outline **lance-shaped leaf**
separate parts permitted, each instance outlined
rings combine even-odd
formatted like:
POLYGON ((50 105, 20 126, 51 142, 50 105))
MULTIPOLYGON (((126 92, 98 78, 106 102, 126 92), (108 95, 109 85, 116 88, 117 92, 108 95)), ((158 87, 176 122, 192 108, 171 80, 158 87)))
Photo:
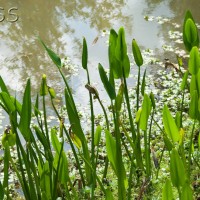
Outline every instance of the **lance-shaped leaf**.
POLYGON ((183 28, 183 40, 186 48, 189 52, 191 50, 193 46, 197 46, 198 48, 199 44, 199 41, 198 30, 196 26, 193 18, 191 13, 189 12, 191 11, 187 11, 185 16, 183 28))
POLYGON ((181 186, 183 186, 185 182, 186 178, 186 174, 184 166, 182 161, 176 149, 173 149, 170 156, 170 172, 171 180, 174 186, 178 188, 181 186))
POLYGON ((111 100, 115 99, 116 95, 115 91, 113 87, 109 81, 105 71, 102 65, 99 63, 98 67, 101 80, 103 84, 105 89, 106 89, 107 93, 109 96, 111 100))
POLYGON ((189 65, 189 71, 192 75, 196 75, 198 73, 200 65, 200 60, 198 48, 195 46, 193 47, 192 48, 190 52, 189 65))
POLYGON ((117 166, 116 159, 116 142, 114 138, 112 136, 108 130, 105 131, 106 137, 106 149, 108 157, 108 158, 115 173, 117 176, 117 168, 116 164, 117 166))
POLYGON ((127 79, 129 77, 130 71, 130 61, 128 55, 127 55, 123 61, 122 65, 124 70, 125 76, 127 79))
POLYGON ((155 109, 156 105, 155 104, 155 100, 154 95, 151 91, 150 96, 150 97, 153 109, 155 109))
POLYGON ((123 27, 122 26, 119 30, 118 34, 116 47, 115 50, 115 54, 117 59, 121 62, 122 62, 126 59, 127 55, 127 47, 125 37, 125 31, 123 27))
POLYGON ((193 191, 189 184, 187 183, 182 187, 181 200, 193 200, 194 199, 193 196, 193 191))
POLYGON ((82 58, 82 67, 85 69, 87 69, 88 56, 87 43, 85 38, 83 38, 83 43, 82 58))
POLYGON ((189 109, 189 116, 193 119, 197 119, 199 115, 198 108, 198 95, 197 90, 195 90, 192 92, 191 99, 189 109))
POLYGON ((108 50, 109 56, 109 60, 110 72, 113 72, 113 75, 115 79, 121 78, 123 75, 122 67, 120 61, 119 62, 115 55, 115 51, 117 43, 117 40, 118 36, 114 29, 111 29, 109 39, 109 46, 108 50))
POLYGON ((15 111, 15 106, 10 97, 6 92, 1 92, 0 95, 0 99, 5 107, 6 111, 8 114, 14 111, 15 111))
POLYGON ((164 104, 163 113, 163 122, 165 131, 170 138, 171 138, 173 142, 175 142, 179 141, 179 132, 175 122, 167 106, 165 105, 164 104))
POLYGON ((47 75, 43 74, 42 79, 40 90, 40 96, 44 96, 48 94, 48 89, 46 76, 47 75))
POLYGON ((61 150, 61 145, 57 137, 56 132, 57 132, 56 129, 51 129, 51 139, 52 145, 57 154, 59 155, 61 150))
POLYGON ((181 90, 183 91, 185 89, 187 82, 187 80, 189 72, 188 69, 184 74, 181 85, 181 90))
POLYGON ((142 105, 142 110, 140 118, 140 129, 144 130, 145 132, 147 129, 148 120, 151 110, 152 106, 151 104, 151 100, 146 93, 145 95, 144 93, 144 99, 142 105))
POLYGON ((143 75, 142 83, 141 88, 141 93, 144 97, 144 93, 146 84, 145 77, 146 79, 146 68, 145 71, 143 75))
POLYGON ((162 200, 173 200, 174 199, 172 189, 171 181, 169 180, 167 180, 163 188, 162 193, 162 200))
POLYGON ((31 116, 32 112, 31 99, 31 90, 30 79, 28 79, 24 94, 23 99, 21 115, 19 126, 19 128, 22 134, 26 140, 30 140, 30 130, 31 116))
POLYGON ((122 82, 118 91, 118 93, 115 100, 115 106, 117 111, 120 111, 121 110, 121 106, 123 101, 124 85, 122 82))
POLYGON ((198 86, 197 85, 198 81, 197 83, 197 75, 193 75, 191 76, 190 87, 190 95, 192 95, 193 91, 197 90, 198 86))
POLYGON ((49 48, 46 46, 44 42, 40 39, 39 39, 42 44, 47 52, 49 56, 57 67, 60 68, 61 68, 61 60, 59 56, 49 48))
POLYGON ((95 146, 99 146, 99 144, 101 136, 101 127, 102 126, 98 125, 95 132, 94 139, 94 144, 95 146))
POLYGON ((0 87, 2 92, 6 92, 9 96, 10 95, 6 86, 1 76, 0 77, 0 87))
POLYGON ((132 42, 132 50, 135 62, 136 62, 137 66, 139 66, 139 67, 143 65, 143 60, 141 52, 139 47, 135 39, 133 39, 132 42))

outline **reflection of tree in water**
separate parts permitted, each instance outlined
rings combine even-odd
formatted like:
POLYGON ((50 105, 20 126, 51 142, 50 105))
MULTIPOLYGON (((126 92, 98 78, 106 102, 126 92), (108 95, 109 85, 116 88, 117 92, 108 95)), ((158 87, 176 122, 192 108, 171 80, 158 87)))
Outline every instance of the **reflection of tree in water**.
MULTIPOLYGON (((177 1, 172 0, 168 1, 154 0, 145 0, 147 7, 144 12, 144 14, 153 15, 156 17, 159 17, 155 14, 156 12, 154 11, 161 9, 162 6, 162 11, 161 17, 166 17, 170 19, 170 21, 160 25, 159 28, 160 29, 159 34, 159 38, 161 38, 164 40, 164 44, 168 45, 172 45, 174 49, 176 48, 181 50, 185 49, 183 44, 175 43, 171 41, 173 40, 169 38, 169 31, 178 31, 182 33, 182 26, 185 14, 187 10, 190 10, 195 20, 195 21, 200 23, 200 15, 199 10, 200 2, 198 1, 177 0, 177 1), (163 7, 167 9, 163 11, 163 7), (176 27, 175 24, 180 25, 176 27)), ((167 57, 171 59, 175 62, 176 62, 176 57, 175 53, 169 52, 164 52, 164 50, 162 54, 160 51, 161 56, 163 53, 163 58, 167 57)))
POLYGON ((51 80, 56 80, 58 76, 49 58, 44 54, 44 50, 39 43, 36 37, 39 36, 60 55, 64 56, 65 52, 68 52, 76 50, 73 54, 74 55, 80 54, 80 50, 82 41, 82 37, 74 32, 81 32, 81 29, 77 29, 73 25, 77 20, 88 23, 90 27, 94 29, 98 32, 102 31, 102 29, 111 29, 113 20, 121 19, 127 20, 125 16, 123 16, 121 9, 124 5, 123 1, 114 1, 110 2, 104 1, 67 1, 62 0, 58 1, 39 1, 41 0, 33 1, 29 0, 25 1, 16 1, 13 3, 3 0, 2 5, 6 5, 6 9, 14 6, 18 8, 19 19, 18 22, 11 24, 7 22, 0 23, 2 27, 0 33, 2 40, 2 42, 5 52, 1 54, 4 56, 3 64, 11 75, 9 81, 8 76, 2 73, 4 79, 6 76, 8 82, 16 79, 20 82, 25 82, 26 78, 32 76, 32 79, 35 79, 35 83, 38 88, 38 80, 40 80, 42 73, 46 73, 51 80), (62 37, 64 34, 69 35, 66 41, 62 37), (16 67, 18 71, 18 77, 15 77, 16 67))

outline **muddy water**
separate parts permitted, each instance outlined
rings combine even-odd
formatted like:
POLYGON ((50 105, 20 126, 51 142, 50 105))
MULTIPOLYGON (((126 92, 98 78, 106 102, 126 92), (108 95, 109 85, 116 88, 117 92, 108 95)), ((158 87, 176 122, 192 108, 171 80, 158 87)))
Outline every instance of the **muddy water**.
MULTIPOLYGON (((38 40, 38 36, 44 40, 46 44, 59 54, 61 58, 67 58, 69 65, 76 69, 64 70, 65 74, 68 75, 69 82, 77 99, 84 105, 89 101, 85 97, 86 90, 84 89, 85 79, 85 73, 81 68, 81 60, 82 40, 83 36, 87 39, 89 55, 89 67, 92 77, 92 81, 94 85, 98 85, 98 76, 97 67, 99 62, 108 67, 107 48, 108 33, 111 28, 117 30, 123 25, 126 31, 127 41, 131 45, 131 40, 135 38, 143 50, 148 48, 152 49, 158 58, 162 61, 165 57, 169 57, 173 60, 175 57, 174 53, 164 51, 162 45, 170 45, 174 48, 183 45, 170 40, 168 32, 172 30, 180 31, 182 29, 177 25, 182 24, 184 14, 187 9, 190 9, 196 21, 200 23, 200 14, 199 10, 200 2, 197 0, 170 0, 166 1, 154 0, 131 0, 105 1, 101 0, 95 1, 90 0, 78 1, 56 0, 52 1, 46 0, 28 0, 24 1, 16 0, 1 0, 0 7, 0 74, 11 90, 16 91, 19 98, 27 79, 30 76, 33 88, 33 93, 39 91, 41 77, 44 72, 48 76, 49 85, 53 86, 58 92, 62 92, 62 82, 56 68, 48 57, 38 40), (159 17, 167 19, 163 24, 159 17), (96 44, 93 43, 96 37, 96 44), (147 20, 143 19, 145 15, 147 20), (153 21, 150 20, 153 15, 153 21)), ((153 73, 155 65, 149 67, 153 73)), ((132 73, 136 73, 133 68, 132 73)))

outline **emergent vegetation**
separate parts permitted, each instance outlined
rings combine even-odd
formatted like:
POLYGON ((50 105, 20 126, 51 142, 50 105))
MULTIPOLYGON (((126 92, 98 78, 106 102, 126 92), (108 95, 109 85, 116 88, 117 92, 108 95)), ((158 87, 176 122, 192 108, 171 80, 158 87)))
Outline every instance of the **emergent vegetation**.
POLYGON ((152 199, 156 197, 153 193, 164 200, 176 199, 189 200, 198 197, 199 190, 200 146, 199 126, 200 118, 200 71, 199 40, 198 31, 191 13, 187 11, 183 27, 183 38, 186 49, 190 55, 187 70, 182 68, 182 59, 178 59, 178 68, 176 72, 182 80, 179 91, 182 97, 179 108, 168 107, 166 102, 161 112, 157 107, 153 92, 146 93, 147 82, 145 69, 143 77, 140 77, 143 58, 136 40, 132 39, 132 51, 135 62, 138 67, 138 77, 136 91, 133 95, 134 105, 127 84, 127 79, 130 73, 130 63, 128 55, 124 29, 120 28, 118 32, 111 30, 109 40, 109 78, 101 63, 98 67, 101 80, 110 100, 109 110, 103 104, 96 88, 92 86, 89 73, 87 44, 84 37, 83 41, 82 64, 87 76, 86 88, 89 92, 91 118, 91 125, 90 138, 84 132, 76 104, 66 78, 62 71, 61 59, 41 40, 40 41, 57 68, 65 84, 64 94, 65 100, 65 108, 68 116, 69 128, 65 123, 62 115, 55 105, 54 99, 56 95, 54 89, 48 86, 46 74, 42 76, 40 95, 37 95, 34 106, 31 97, 31 83, 28 78, 22 103, 10 94, 2 78, 0 78, 0 105, 8 115, 11 124, 6 128, 2 138, 2 144, 4 148, 4 175, 3 182, 0 182, 0 200, 7 199, 12 199, 11 191, 9 185, 9 177, 11 169, 16 175, 23 194, 22 198, 38 200, 73 199, 105 199, 109 200, 116 199, 122 200, 127 199, 152 199), (59 123, 58 127, 49 127, 47 121, 47 97, 50 98, 51 104, 59 123), (94 100, 100 103, 104 116, 104 125, 95 125, 94 100), (163 145, 158 158, 155 154, 156 142, 163 145), (185 95, 190 94, 189 110, 185 106, 185 95), (163 124, 158 123, 155 116, 159 111, 161 113, 163 124), (162 176, 161 165, 171 172, 166 176, 162 176), (184 127, 184 120, 190 116, 192 125, 184 127), (160 133, 159 140, 154 138, 154 126, 160 133), (64 149, 66 142, 70 144, 70 151, 66 153, 64 149), (13 159, 12 152, 14 148, 17 152, 17 160, 13 159), (32 116, 36 117, 36 121, 31 125, 32 116), (155 181, 161 181, 159 188, 155 181), (102 159, 102 149, 106 151, 102 159), (174 117, 169 110, 173 110, 174 117))

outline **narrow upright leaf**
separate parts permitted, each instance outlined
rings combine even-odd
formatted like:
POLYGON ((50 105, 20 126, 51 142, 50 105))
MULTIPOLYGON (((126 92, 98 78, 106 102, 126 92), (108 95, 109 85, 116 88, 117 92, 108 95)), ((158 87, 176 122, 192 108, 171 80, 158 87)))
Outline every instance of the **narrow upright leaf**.
POLYGON ((151 101, 147 94, 144 94, 144 99, 142 105, 142 110, 140 118, 140 129, 144 130, 145 132, 147 129, 148 119, 151 111, 152 105, 151 106, 151 101))
POLYGON ((200 65, 200 60, 198 48, 195 46, 193 47, 192 48, 190 52, 189 65, 189 72, 194 75, 196 75, 198 73, 200 65))
POLYGON ((119 111, 121 110, 121 106, 123 101, 124 85, 123 82, 122 84, 121 82, 120 88, 119 88, 117 96, 115 100, 115 106, 118 112, 119 111))
POLYGON ((5 110, 9 113, 13 112, 14 110, 15 112, 15 108, 14 104, 11 99, 9 95, 5 92, 1 92, 0 95, 0 99, 3 103, 5 107, 7 110, 5 110))
POLYGON ((98 67, 101 80, 103 84, 105 89, 106 89, 107 93, 112 101, 113 100, 114 100, 116 96, 115 90, 111 84, 108 79, 105 71, 102 65, 99 63, 98 67))
POLYGON ((1 180, 0 182, 0 200, 3 200, 4 198, 4 191, 2 183, 1 185, 1 180))
POLYGON ((19 126, 19 128, 25 139, 29 140, 30 138, 30 127, 32 110, 30 109, 32 109, 31 102, 31 90, 30 79, 28 79, 25 90, 23 98, 22 110, 21 115, 19 126))
POLYGON ((96 127, 96 131, 94 137, 94 145, 97 146, 98 146, 100 141, 101 135, 101 126, 99 125, 96 127))
POLYGON ((39 39, 42 44, 47 52, 49 56, 57 67, 60 68, 61 68, 61 60, 59 56, 49 48, 46 46, 44 42, 40 39, 39 39))
MULTIPOLYGON (((145 71, 143 75, 142 83, 141 88, 141 93, 144 97, 144 93, 146 84, 145 77, 146 79, 146 68, 145 71)), ((150 96, 150 98, 151 98, 151 97, 150 96)))
POLYGON ((142 66, 143 64, 143 60, 141 52, 139 47, 135 39, 133 39, 132 42, 132 50, 134 58, 135 61, 138 67, 142 66))
POLYGON ((199 113, 200 107, 198 111, 198 109, 199 105, 198 107, 198 97, 197 90, 195 90, 192 92, 191 99, 189 109, 189 116, 193 119, 197 119, 199 115, 199 113))
POLYGON ((184 185, 186 178, 186 174, 184 166, 182 161, 176 149, 173 149, 170 156, 170 170, 171 180, 174 186, 178 188, 184 185))
POLYGON ((170 138, 171 138, 173 142, 175 142, 179 141, 179 132, 175 122, 167 106, 165 105, 164 104, 163 113, 163 122, 165 131, 170 138))
POLYGON ((173 200, 174 198, 173 199, 173 194, 172 190, 171 181, 169 180, 167 180, 163 188, 162 193, 162 200, 173 200))
POLYGON ((127 47, 125 37, 125 32, 123 27, 122 26, 119 30, 118 35, 116 47, 115 52, 116 58, 121 62, 122 62, 126 59, 127 53, 127 47))
POLYGON ((87 43, 85 38, 83 38, 83 43, 82 58, 82 67, 85 69, 87 69, 88 56, 87 43))
POLYGON ((106 149, 108 157, 108 158, 115 173, 117 176, 117 168, 116 164, 117 166, 116 160, 117 162, 116 157, 116 142, 114 138, 112 136, 108 130, 105 131, 106 137, 106 149))
POLYGON ((194 199, 193 196, 193 191, 189 184, 187 183, 182 187, 181 200, 193 200, 194 199))
POLYGON ((188 69, 184 74, 183 79, 181 85, 181 90, 184 90, 187 83, 187 80, 189 72, 188 69))

